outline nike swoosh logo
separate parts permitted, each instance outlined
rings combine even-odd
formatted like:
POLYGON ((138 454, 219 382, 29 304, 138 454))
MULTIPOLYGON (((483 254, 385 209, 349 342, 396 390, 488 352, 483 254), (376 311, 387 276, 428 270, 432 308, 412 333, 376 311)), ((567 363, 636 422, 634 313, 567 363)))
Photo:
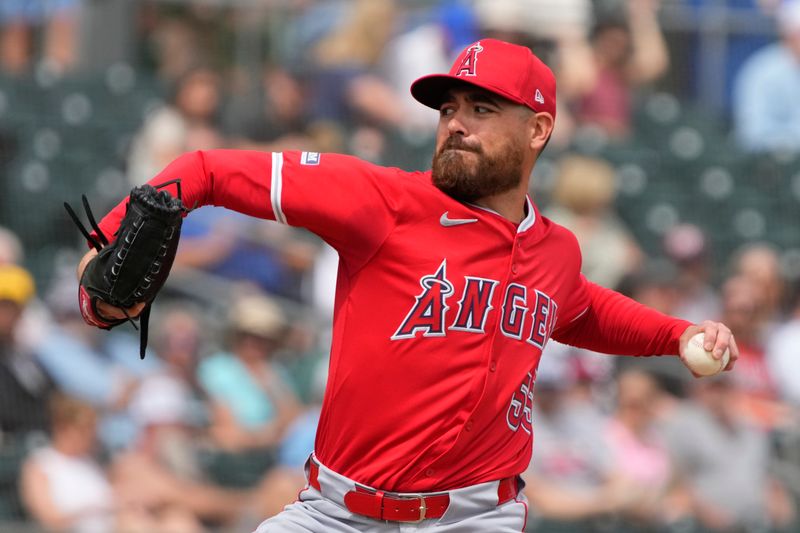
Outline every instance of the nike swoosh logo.
POLYGON ((478 219, 474 218, 464 219, 452 219, 448 217, 449 212, 445 211, 440 218, 440 224, 445 227, 449 227, 478 222, 478 219))

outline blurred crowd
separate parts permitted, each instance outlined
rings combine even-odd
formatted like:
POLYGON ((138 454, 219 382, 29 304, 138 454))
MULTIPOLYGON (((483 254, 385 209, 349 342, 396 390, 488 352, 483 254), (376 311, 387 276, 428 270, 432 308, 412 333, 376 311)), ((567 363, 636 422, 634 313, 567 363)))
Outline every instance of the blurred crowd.
MULTIPOLYGON (((719 2, 650 0, 451 0, 404 2, 389 0, 265 0, 260 7, 285 27, 269 43, 269 60, 250 69, 218 57, 236 13, 202 1, 171 5, 143 1, 136 23, 147 68, 166 88, 162 102, 151 107, 127 146, 126 185, 142 184, 184 151, 227 147, 266 150, 296 149, 350 153, 377 163, 422 168, 429 164, 436 114, 412 100, 407 87, 419 75, 448 70, 456 52, 479 37, 497 37, 529 46, 555 70, 559 84, 558 123, 548 152, 558 155, 534 194, 545 215, 570 228, 579 238, 586 276, 661 311, 693 321, 720 319, 733 329, 742 354, 735 372, 695 381, 675 358, 628 358, 589 353, 552 342, 545 349, 534 392, 535 447, 525 490, 531 501, 529 523, 534 531, 797 531, 800 466, 800 285, 786 270, 782 250, 767 242, 745 242, 731 258, 715 258, 709 232, 694 224, 675 224, 649 254, 614 210, 620 175, 603 157, 572 151, 576 138, 590 135, 621 144, 636 136, 634 115, 640 96, 670 73, 672 61, 659 17, 660 10, 675 2, 701 10, 719 2)), ((125 325, 108 333, 84 325, 76 305, 77 282, 72 271, 82 247, 55 266, 52 278, 37 284, 26 265, 24 236, 0 227, 0 519, 54 531, 149 532, 247 531, 294 499, 304 484, 302 466, 311 450, 326 379, 328 341, 337 266, 336 253, 312 235, 209 206, 187 216, 173 276, 154 307, 152 341, 145 360, 138 359, 138 336, 125 325)), ((731 130, 742 151, 800 150, 800 1, 739 1, 775 21, 774 41, 745 60, 732 89, 731 130)), ((1 0, 0 5, 0 69, 4 76, 23 77, 42 70, 65 78, 81 70, 81 17, 93 2, 74 0, 1 0)))

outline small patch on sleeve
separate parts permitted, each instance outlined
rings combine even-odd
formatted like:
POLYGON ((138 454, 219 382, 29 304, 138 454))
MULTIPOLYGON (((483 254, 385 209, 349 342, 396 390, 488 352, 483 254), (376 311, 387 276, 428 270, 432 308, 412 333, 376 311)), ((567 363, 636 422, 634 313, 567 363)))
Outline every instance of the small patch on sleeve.
POLYGON ((320 165, 321 154, 317 152, 302 152, 300 160, 301 165, 320 165))

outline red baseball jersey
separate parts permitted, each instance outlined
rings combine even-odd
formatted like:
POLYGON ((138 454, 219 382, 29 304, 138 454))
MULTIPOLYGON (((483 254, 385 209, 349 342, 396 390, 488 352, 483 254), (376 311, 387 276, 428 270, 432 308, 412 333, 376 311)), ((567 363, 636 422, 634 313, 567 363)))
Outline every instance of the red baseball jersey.
MULTIPOLYGON (((518 225, 490 210, 458 202, 432 185, 430 172, 410 172, 377 166, 349 156, 308 152, 269 153, 219 150, 184 154, 150 182, 154 184, 181 177, 185 205, 213 204, 313 231, 340 253, 328 382, 314 452, 322 463, 353 480, 385 490, 405 492, 446 490, 520 474, 529 464, 532 448, 531 406, 537 367, 544 346, 550 338, 596 350, 624 354, 677 354, 679 336, 689 324, 660 314, 586 280, 580 273, 581 259, 577 241, 571 232, 541 216, 528 198, 525 219, 518 225)), ((113 235, 124 212, 124 201, 101 222, 101 229, 113 235)))

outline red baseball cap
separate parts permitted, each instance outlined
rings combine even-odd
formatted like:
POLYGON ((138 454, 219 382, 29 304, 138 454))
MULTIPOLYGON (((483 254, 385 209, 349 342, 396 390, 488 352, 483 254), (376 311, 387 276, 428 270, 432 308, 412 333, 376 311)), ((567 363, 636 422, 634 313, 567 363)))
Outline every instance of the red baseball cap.
POLYGON ((556 81, 552 72, 529 48, 494 39, 482 39, 466 47, 458 56, 448 74, 435 74, 422 77, 413 82, 411 86, 411 94, 417 100, 428 107, 439 109, 448 90, 459 82, 466 83, 485 89, 518 104, 524 105, 537 112, 549 112, 555 119, 556 111, 556 81))

